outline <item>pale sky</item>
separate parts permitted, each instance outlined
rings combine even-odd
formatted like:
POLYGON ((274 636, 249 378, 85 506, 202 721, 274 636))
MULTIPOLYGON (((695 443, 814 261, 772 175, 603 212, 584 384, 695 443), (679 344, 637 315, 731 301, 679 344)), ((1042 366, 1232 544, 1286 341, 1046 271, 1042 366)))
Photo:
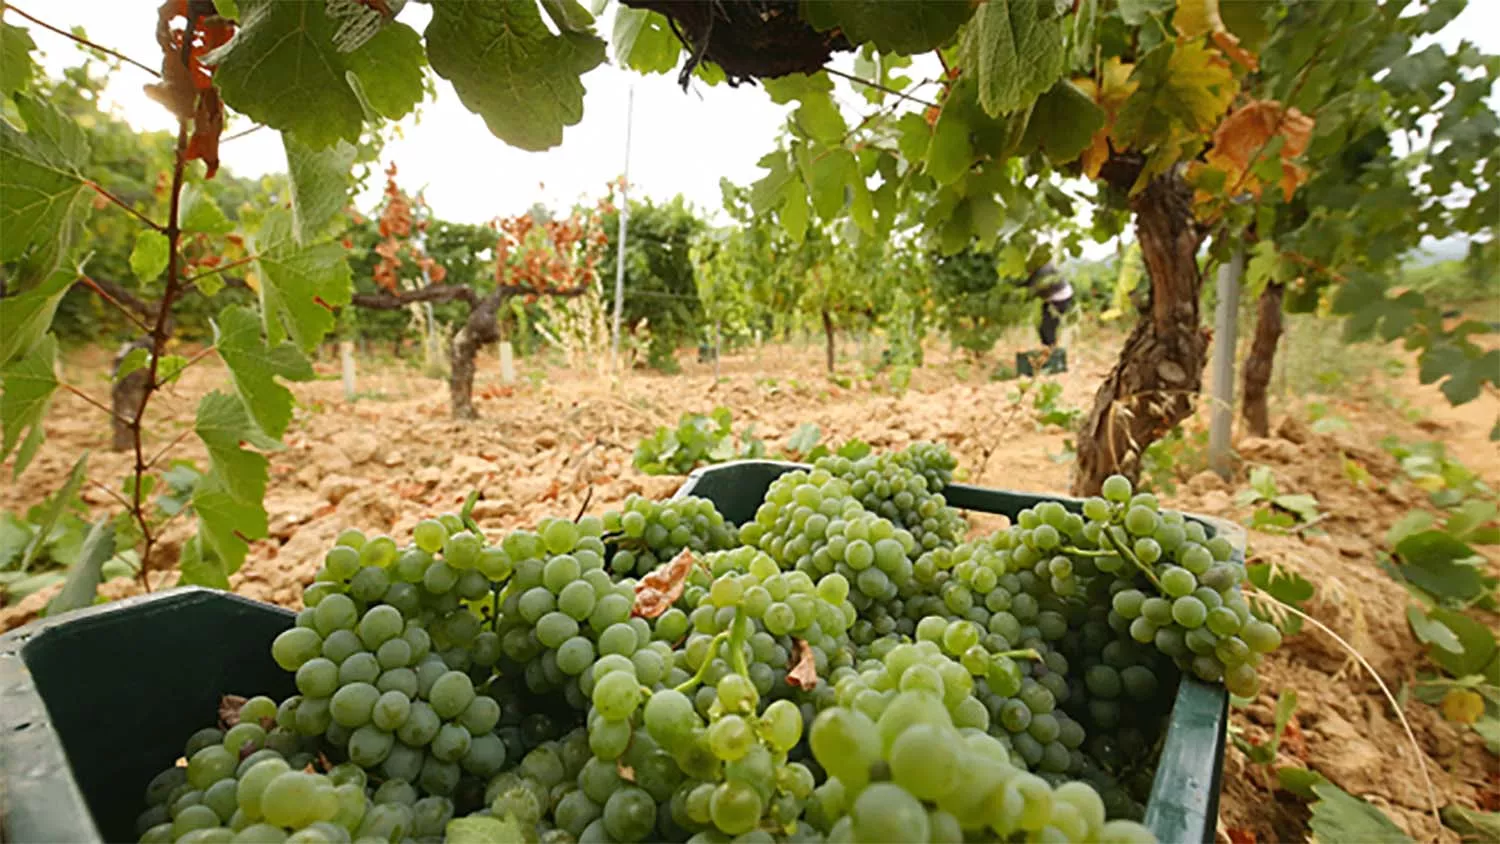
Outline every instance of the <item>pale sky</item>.
MULTIPOLYGON (((686 95, 675 83, 675 74, 644 76, 606 64, 585 75, 585 115, 580 123, 565 130, 563 145, 543 153, 515 150, 490 134, 481 119, 464 108, 447 82, 437 78, 437 98, 423 103, 419 122, 402 121, 401 136, 385 146, 385 160, 399 163, 399 183, 410 192, 423 188, 435 213, 446 219, 475 223, 523 211, 538 201, 555 208, 598 193, 602 185, 622 172, 628 92, 634 87, 634 120, 629 172, 633 195, 665 200, 680 193, 705 213, 721 208, 719 178, 745 185, 761 175, 755 162, 772 148, 790 106, 775 106, 760 87, 694 84, 686 95)), ((153 0, 23 0, 21 8, 63 28, 83 25, 92 39, 154 67, 160 60, 154 37, 157 3, 153 0)), ((150 76, 126 64, 112 79, 104 100, 139 129, 176 129, 170 115, 141 91, 150 76)), ((236 174, 250 177, 286 169, 278 134, 263 129, 223 145, 222 164, 236 174)), ((1467 37, 1489 53, 1500 52, 1500 0, 1474 0, 1442 34, 1439 40, 1450 46, 1467 37)), ((7 16, 30 31, 50 72, 79 62, 80 54, 63 38, 13 16, 7 16)), ((840 79, 836 94, 852 124, 871 107, 840 79)), ((431 14, 428 6, 410 2, 397 19, 421 31, 431 14)), ((613 3, 600 21, 599 30, 607 40, 612 29, 613 3)), ((241 117, 228 125, 226 136, 251 125, 241 117)), ((380 198, 373 192, 357 203, 367 210, 380 198)), ((850 54, 841 54, 837 64, 849 70, 850 54)))

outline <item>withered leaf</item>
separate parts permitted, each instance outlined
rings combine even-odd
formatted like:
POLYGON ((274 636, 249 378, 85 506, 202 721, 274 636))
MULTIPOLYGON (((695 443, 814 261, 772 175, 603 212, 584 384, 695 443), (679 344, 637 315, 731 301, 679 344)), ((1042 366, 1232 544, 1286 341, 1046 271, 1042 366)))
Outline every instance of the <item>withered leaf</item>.
POLYGON ((645 576, 636 587, 636 596, 631 615, 643 618, 655 618, 667 611, 683 593, 687 578, 697 561, 689 549, 684 549, 667 564, 645 576))
POLYGON ((815 660, 811 647, 804 639, 794 639, 794 650, 788 667, 787 680, 788 684, 796 688, 807 690, 815 688, 819 681, 816 671, 815 660))

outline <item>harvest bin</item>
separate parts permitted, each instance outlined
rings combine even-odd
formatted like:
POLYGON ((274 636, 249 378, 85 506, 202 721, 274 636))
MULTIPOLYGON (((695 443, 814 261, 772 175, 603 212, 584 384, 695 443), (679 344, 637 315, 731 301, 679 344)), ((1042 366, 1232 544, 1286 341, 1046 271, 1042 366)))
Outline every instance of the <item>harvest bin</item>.
MULTIPOLYGON (((1180 682, 1170 716, 1143 822, 1163 842, 1214 842, 1226 735, 1228 696, 1222 685, 1207 684, 1187 675, 1180 682)), ((752 520, 771 483, 784 472, 811 468, 803 464, 763 460, 745 460, 703 468, 693 472, 675 495, 693 495, 711 500, 726 519, 740 525, 752 520)), ((960 510, 999 514, 1013 520, 1020 511, 1046 500, 1055 500, 1074 512, 1081 510, 1081 499, 998 490, 954 483, 942 490, 949 505, 960 510)), ((1189 515, 1211 535, 1222 532, 1234 545, 1234 559, 1243 565, 1244 536, 1237 526, 1208 517, 1189 515)))
MULTIPOLYGON (((132 841, 145 786, 156 773, 174 763, 190 734, 211 722, 222 694, 269 695, 279 700, 296 692, 292 675, 278 667, 270 656, 270 640, 293 623, 293 613, 283 608, 208 589, 189 587, 118 601, 42 620, 0 637, 0 843, 132 841)), ((1145 824, 1164 842, 1213 841, 1224 747, 1227 696, 1222 688, 1185 678, 1179 686, 1146 813, 1145 824)), ((750 520, 773 479, 800 465, 771 461, 743 461, 695 471, 676 494, 708 497, 736 525, 750 520)), ((1014 516, 1019 510, 1049 498, 1076 510, 1079 501, 952 484, 944 490, 949 504, 960 509, 1014 516)), ((1228 531, 1240 557, 1244 539, 1232 525, 1198 517, 1207 527, 1228 531)))
POLYGON ((293 624, 293 614, 286 609, 213 590, 191 587, 108 603, 36 622, 0 638, 0 841, 21 843, 135 841, 134 821, 143 808, 144 788, 154 775, 173 764, 191 733, 213 723, 221 694, 270 695, 279 700, 296 692, 292 675, 277 666, 270 655, 271 639, 293 624))

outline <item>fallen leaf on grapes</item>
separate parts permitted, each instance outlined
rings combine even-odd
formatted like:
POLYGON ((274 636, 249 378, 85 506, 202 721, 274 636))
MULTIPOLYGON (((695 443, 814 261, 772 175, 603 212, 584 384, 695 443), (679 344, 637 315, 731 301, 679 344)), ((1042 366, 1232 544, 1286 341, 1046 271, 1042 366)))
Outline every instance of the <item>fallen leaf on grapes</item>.
POLYGON ((1452 688, 1445 695, 1441 702, 1440 707, 1444 718, 1450 721, 1465 724, 1474 724, 1484 712, 1484 702, 1482 697, 1471 689, 1452 688))
POLYGON ((617 762, 617 772, 621 778, 628 782, 635 783, 636 779, 635 772, 633 768, 623 762, 617 762))
POLYGON ((794 639, 794 648, 791 662, 788 667, 787 680, 788 684, 794 687, 807 690, 816 687, 818 680, 813 652, 808 643, 801 639, 794 639))
POLYGON ((645 576, 636 587, 636 599, 631 615, 643 618, 655 618, 664 613, 682 594, 688 576, 698 562, 689 549, 684 549, 666 565, 645 576))
POLYGON ((239 714, 241 709, 247 701, 246 697, 235 695, 223 695, 220 700, 218 712, 220 730, 227 730, 240 722, 239 714))

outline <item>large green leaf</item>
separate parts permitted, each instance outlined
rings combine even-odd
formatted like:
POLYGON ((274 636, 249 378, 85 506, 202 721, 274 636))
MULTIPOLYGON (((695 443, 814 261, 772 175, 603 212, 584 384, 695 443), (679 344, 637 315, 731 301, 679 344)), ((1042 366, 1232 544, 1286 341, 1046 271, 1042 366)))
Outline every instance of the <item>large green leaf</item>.
POLYGON ((676 65, 682 50, 682 44, 672 32, 668 21, 661 13, 619 6, 616 11, 613 35, 611 41, 617 63, 639 72, 649 74, 670 72, 676 65))
POLYGON ((1340 842, 1359 842, 1363 844, 1380 844, 1412 841, 1408 836, 1377 808, 1365 801, 1350 795, 1328 781, 1311 786, 1320 799, 1312 805, 1308 825, 1317 840, 1323 844, 1336 844, 1340 842))
POLYGON ((155 281, 168 266, 170 255, 170 242, 164 234, 152 229, 141 229, 137 233, 129 259, 131 270, 138 280, 145 284, 155 281))
POLYGON ((35 48, 35 44, 26 29, 0 21, 0 97, 9 97, 12 93, 25 89, 29 84, 37 69, 30 54, 35 48))
POLYGON ((1441 530, 1425 530, 1405 537, 1393 549, 1403 562, 1400 568, 1403 576, 1410 582, 1438 599, 1453 599, 1466 602, 1474 599, 1486 591, 1482 568, 1462 562, 1478 557, 1472 548, 1441 530))
POLYGON ((972 73, 979 82, 979 103, 991 117, 1027 107, 1041 94, 1053 86, 1063 74, 1066 60, 1061 20, 1057 18, 1043 19, 1039 17, 1037 4, 1028 0, 990 0, 979 7, 965 29, 958 57, 967 74, 972 73))
POLYGON ((233 231, 236 226, 226 216, 215 200, 200 185, 190 184, 184 187, 180 199, 179 224, 183 231, 211 234, 226 234, 233 231))
POLYGON ((85 540, 79 559, 70 567, 62 588, 47 605, 44 615, 50 616, 93 605, 97 596, 97 589, 102 580, 102 568, 115 554, 115 531, 112 523, 107 517, 94 523, 85 540))
POLYGON ((604 42, 590 33, 566 31, 554 36, 548 30, 534 2, 479 3, 462 0, 440 0, 433 4, 433 17, 425 32, 429 59, 435 72, 453 84, 464 106, 483 117, 491 132, 506 142, 526 150, 541 151, 560 144, 564 127, 576 124, 582 117, 584 88, 580 76, 604 61, 604 42))
POLYGON ((356 79, 370 106, 385 117, 397 118, 409 111, 420 97, 422 67, 414 32, 401 24, 391 23, 355 51, 342 53, 333 41, 339 25, 326 14, 323 0, 244 0, 240 4, 240 27, 233 40, 211 56, 219 64, 214 78, 226 104, 263 124, 294 135, 313 148, 328 147, 340 139, 357 143, 366 117, 361 99, 349 80, 356 79))
POLYGON ((303 350, 311 350, 335 325, 334 309, 350 303, 352 295, 352 275, 345 250, 337 243, 318 243, 300 246, 294 237, 291 211, 277 207, 266 214, 254 239, 260 276, 261 309, 267 335, 273 345, 290 336, 303 350))
POLYGON ((279 438, 289 423, 292 415, 293 397, 289 390, 275 381, 278 377, 296 381, 311 381, 315 376, 311 365, 295 345, 285 341, 269 344, 262 338, 261 323, 252 310, 241 306, 228 306, 220 313, 217 324, 218 334, 216 348, 229 370, 237 391, 246 408, 264 433, 272 438, 279 438))
POLYGON ((3 440, 0 444, 0 462, 19 446, 13 469, 13 477, 19 477, 35 454, 44 436, 42 421, 58 383, 55 373, 57 346, 55 337, 49 333, 29 354, 0 368, 0 418, 0 429, 3 433, 3 440))
MULTIPOLYGON (((27 259, 10 278, 10 284, 19 285, 44 279, 51 275, 73 244, 89 211, 85 183, 76 167, 88 156, 88 146, 79 128, 49 105, 28 97, 17 95, 14 102, 28 125, 25 134, 5 120, 0 120, 0 233, 0 263, 27 259)), ((4 324, 8 334, 12 323, 4 324)))
POLYGON ((1444 825, 1458 833, 1466 841, 1500 841, 1500 813, 1470 809, 1455 803, 1443 807, 1439 813, 1444 825))
POLYGON ((426 59, 421 37, 413 28, 399 23, 388 23, 359 48, 345 57, 357 91, 376 114, 387 119, 398 120, 413 111, 424 95, 422 68, 426 59))
POLYGON ((301 143, 292 135, 283 133, 283 144, 287 160, 292 202, 293 237, 298 244, 308 245, 328 228, 330 223, 350 202, 351 169, 357 152, 354 146, 342 141, 326 149, 317 150, 301 143))
POLYGON ((1462 612, 1437 606, 1426 614, 1429 618, 1447 627, 1457 638, 1462 647, 1462 653, 1456 653, 1444 648, 1430 647, 1428 655, 1453 677, 1463 677, 1477 674, 1485 676, 1487 682, 1493 685, 1500 685, 1500 660, 1494 631, 1462 612))
POLYGON ((88 452, 83 452, 75 462, 63 484, 54 495, 39 506, 39 516, 27 516, 36 527, 36 532, 19 565, 19 569, 24 572, 37 557, 49 539, 54 526, 62 515, 75 501, 86 475, 88 452))
POLYGON ((1039 149, 1056 165, 1075 159, 1088 147, 1096 130, 1104 126, 1105 114, 1086 93, 1067 80, 1061 80, 1035 101, 1022 141, 1022 149, 1039 149))
POLYGON ((970 137, 971 128, 968 118, 968 110, 962 107, 961 91, 973 85, 962 80, 950 94, 949 98, 935 124, 925 156, 927 173, 940 185, 952 184, 967 172, 974 159, 975 154, 970 137))
MULTIPOLYGON (((197 562, 216 561, 227 586, 227 577, 242 564, 249 541, 264 537, 267 532, 267 517, 262 503, 268 476, 268 461, 263 455, 244 449, 243 443, 265 450, 279 448, 279 443, 267 436, 252 419, 239 398, 215 390, 199 401, 195 430, 210 455, 210 469, 197 483, 192 500, 206 547, 199 547, 197 562)), ((217 581, 195 579, 191 581, 218 585, 217 581)))
POLYGON ((972 3, 949 0, 803 0, 802 16, 818 30, 839 29, 853 45, 872 43, 881 51, 909 55, 932 50, 948 41, 974 12, 972 3))
POLYGON ((1216 52, 1195 41, 1180 43, 1167 41, 1150 50, 1139 62, 1130 77, 1140 87, 1124 101, 1113 133, 1131 147, 1142 151, 1159 146, 1175 146, 1214 128, 1237 92, 1238 86, 1228 61, 1216 52))
POLYGON ((29 290, 0 299, 0 326, 5 327, 0 333, 0 365, 5 365, 32 352, 47 334, 58 305, 74 280, 74 273, 58 271, 53 273, 41 284, 29 290))

